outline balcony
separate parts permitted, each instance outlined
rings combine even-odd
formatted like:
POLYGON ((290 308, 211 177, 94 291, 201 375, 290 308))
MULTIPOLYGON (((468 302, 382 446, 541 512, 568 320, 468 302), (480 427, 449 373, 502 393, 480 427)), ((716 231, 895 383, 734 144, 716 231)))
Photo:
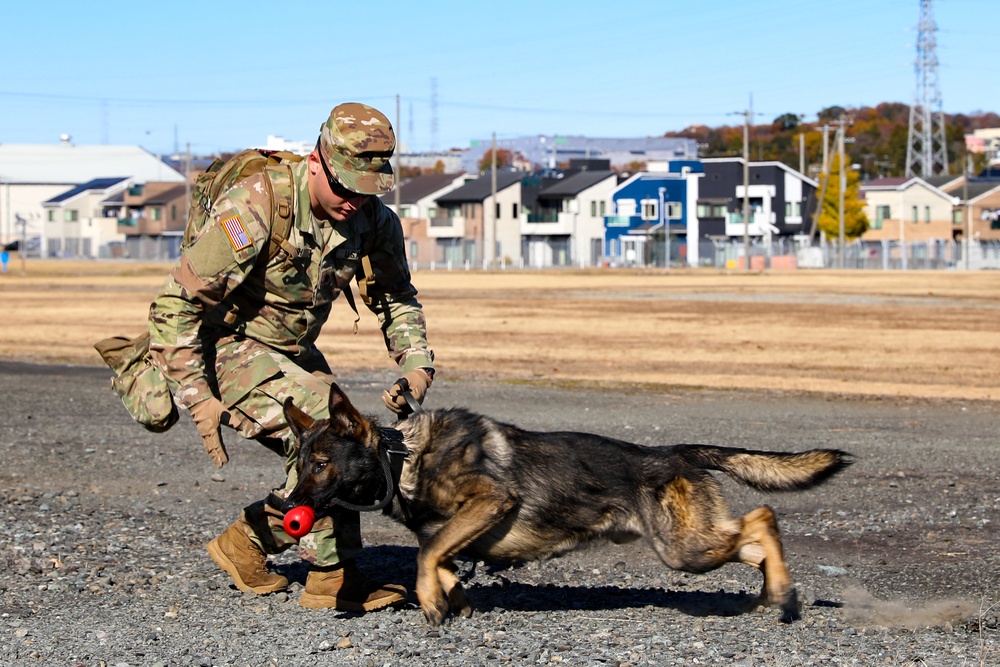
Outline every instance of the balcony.
POLYGON ((118 233, 128 236, 159 236, 169 231, 166 221, 162 220, 153 220, 142 217, 131 217, 118 219, 118 233))
MULTIPOLYGON (((775 225, 776 221, 776 214, 773 212, 766 213, 761 211, 751 213, 747 232, 751 236, 762 236, 766 234, 775 234, 779 232, 775 225)), ((726 234, 729 236, 741 236, 744 232, 744 218, 741 212, 728 213, 726 225, 726 234)))
POLYGON ((427 228, 427 236, 430 238, 463 238, 465 235, 465 218, 461 216, 437 216, 430 219, 430 223, 427 228))

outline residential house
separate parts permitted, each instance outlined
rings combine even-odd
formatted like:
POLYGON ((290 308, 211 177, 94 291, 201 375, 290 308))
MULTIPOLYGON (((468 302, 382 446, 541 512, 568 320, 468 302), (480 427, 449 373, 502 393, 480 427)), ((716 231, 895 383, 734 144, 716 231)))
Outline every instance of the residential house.
POLYGON ((987 179, 971 178, 966 186, 951 192, 966 198, 957 208, 955 218, 956 227, 955 232, 956 237, 963 237, 967 231, 971 233, 971 238, 978 241, 1000 242, 1000 179, 987 179), (968 212, 968 224, 965 223, 965 210, 967 206, 968 212))
POLYGON ((444 195, 437 198, 437 215, 429 220, 428 237, 435 242, 435 262, 499 265, 522 264, 520 228, 522 197, 521 182, 526 173, 505 170, 496 172, 495 191, 492 174, 486 174, 444 195))
MULTIPOLYGON (((66 251, 62 229, 47 224, 48 210, 43 204, 79 186, 98 179, 113 178, 127 178, 133 184, 155 181, 184 182, 184 176, 144 149, 138 146, 105 145, 75 146, 67 136, 60 143, 40 145, 18 144, 0 144, 0 241, 5 244, 24 238, 43 255, 62 254, 66 251), (60 239, 59 247, 48 248, 47 227, 60 239)), ((99 250, 108 240, 90 237, 92 253, 99 254, 99 250)))
POLYGON ((698 243, 691 241, 700 238, 698 219, 695 214, 699 188, 699 179, 703 176, 701 162, 684 160, 669 163, 660 171, 638 173, 621 183, 613 192, 613 211, 605 220, 605 253, 607 263, 629 266, 639 265, 666 266, 667 260, 696 266, 700 263, 698 243))
POLYGON ((610 169, 609 161, 591 161, 601 163, 595 165, 571 161, 569 170, 560 178, 543 181, 538 190, 527 214, 521 221, 522 253, 527 265, 537 267, 577 265, 582 266, 596 266, 604 254, 604 222, 613 205, 613 194, 618 184, 618 175, 610 169))
POLYGON ((705 175, 699 184, 698 207, 697 214, 702 238, 730 239, 745 236, 768 238, 809 234, 811 230, 811 211, 815 205, 818 182, 779 161, 750 162, 746 180, 744 174, 744 160, 740 158, 708 158, 702 160, 705 175), (746 193, 751 214, 747 226, 743 221, 743 207, 745 180, 749 182, 746 193))
POLYGON ((119 230, 125 237, 125 255, 134 259, 178 258, 184 230, 186 225, 190 193, 188 185, 169 182, 150 182, 136 185, 125 191, 123 198, 124 215, 119 222, 119 230))
POLYGON ((41 203, 44 212, 43 235, 45 239, 45 256, 63 258, 95 258, 99 256, 110 256, 112 252, 102 250, 108 243, 122 240, 118 230, 121 196, 131 183, 126 177, 94 179, 83 184, 69 189, 41 203))
POLYGON ((1000 128, 983 128, 974 130, 972 134, 965 135, 965 139, 966 149, 971 153, 985 153, 988 158, 988 164, 993 165, 1000 165, 1000 128))
POLYGON ((885 241, 889 240, 907 243, 916 241, 951 240, 954 234, 953 211, 960 199, 932 185, 925 178, 915 177, 890 177, 871 180, 860 187, 865 204, 865 212, 869 220, 869 229, 860 237, 864 241, 885 241))
POLYGON ((470 177, 457 173, 441 174, 429 173, 408 179, 399 184, 395 190, 380 196, 384 203, 399 216, 402 224, 408 259, 411 263, 428 264, 436 260, 437 241, 429 235, 430 221, 438 216, 437 199, 465 184, 470 177), (399 211, 395 210, 397 196, 399 201, 399 211))

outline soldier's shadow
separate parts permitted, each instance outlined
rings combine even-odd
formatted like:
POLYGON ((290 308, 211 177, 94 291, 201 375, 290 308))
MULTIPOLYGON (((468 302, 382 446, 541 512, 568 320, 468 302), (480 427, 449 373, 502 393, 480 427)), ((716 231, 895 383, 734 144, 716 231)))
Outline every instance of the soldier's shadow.
MULTIPOLYGON (((513 581, 502 575, 504 571, 517 568, 487 566, 481 567, 463 582, 473 607, 477 611, 556 611, 561 610, 602 611, 653 606, 673 609, 684 614, 697 617, 743 615, 758 608, 757 596, 746 592, 734 593, 722 591, 673 591, 656 588, 629 588, 611 584, 597 586, 569 585, 552 583, 534 584, 513 581)), ((380 545, 365 548, 358 562, 365 572, 377 579, 406 585, 415 603, 413 592, 416 575, 416 547, 380 545)), ((292 581, 304 582, 308 571, 306 564, 299 561, 276 566, 276 570, 292 581)), ((461 570, 469 570, 468 562, 460 562, 461 570)), ((784 620, 795 620, 795 615, 786 614, 784 620)))

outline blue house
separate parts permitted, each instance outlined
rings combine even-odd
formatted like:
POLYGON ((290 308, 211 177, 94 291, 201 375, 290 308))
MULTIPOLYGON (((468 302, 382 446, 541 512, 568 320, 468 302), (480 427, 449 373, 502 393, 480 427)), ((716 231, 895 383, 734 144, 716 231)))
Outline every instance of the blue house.
POLYGON ((699 226, 697 214, 699 179, 705 174, 702 162, 693 160, 680 160, 659 164, 650 164, 653 170, 636 174, 619 185, 612 194, 613 215, 605 217, 605 255, 608 262, 621 266, 667 266, 667 256, 670 262, 698 266, 698 250, 699 226), (694 241, 690 244, 686 241, 689 237, 694 241))

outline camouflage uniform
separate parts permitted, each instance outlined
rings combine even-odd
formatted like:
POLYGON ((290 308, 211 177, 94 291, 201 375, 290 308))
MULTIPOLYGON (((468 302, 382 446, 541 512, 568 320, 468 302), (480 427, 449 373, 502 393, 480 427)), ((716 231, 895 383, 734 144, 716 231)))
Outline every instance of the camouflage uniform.
MULTIPOLYGON (((410 279, 400 221, 377 197, 369 197, 357 213, 342 223, 316 219, 309 203, 307 160, 291 165, 295 212, 288 241, 295 247, 294 258, 280 253, 268 262, 267 251, 271 230, 269 190, 265 185, 266 173, 255 174, 237 182, 213 204, 208 223, 181 256, 150 308, 150 350, 155 363, 165 374, 177 404, 185 409, 215 395, 229 410, 232 425, 244 437, 255 439, 285 457, 286 483, 272 495, 283 496, 295 485, 296 444, 283 416, 282 404, 287 396, 314 418, 326 418, 329 387, 333 380, 327 362, 314 344, 337 296, 362 274, 361 256, 369 255, 375 280, 368 286, 369 308, 378 316, 388 353, 404 372, 433 366, 433 354, 427 347, 425 318, 410 279)), ((297 541, 284 532, 276 502, 261 501, 244 509, 243 518, 253 532, 250 539, 267 553, 277 553, 298 542, 302 557, 317 565, 329 565, 352 558, 362 548, 358 513, 347 512, 317 521, 311 533, 297 541)), ((320 142, 331 151, 329 132, 323 131, 320 142)))

